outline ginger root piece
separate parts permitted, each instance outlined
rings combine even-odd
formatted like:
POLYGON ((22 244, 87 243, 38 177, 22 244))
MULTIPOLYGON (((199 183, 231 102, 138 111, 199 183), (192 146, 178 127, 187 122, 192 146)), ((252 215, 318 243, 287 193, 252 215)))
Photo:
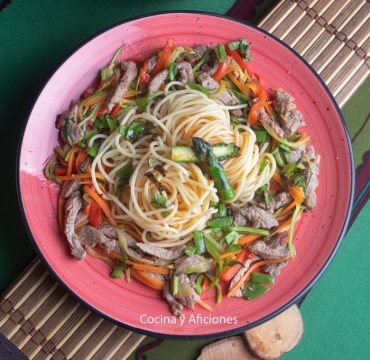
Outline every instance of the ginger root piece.
POLYGON ((256 355, 265 360, 275 360, 294 347, 299 343, 303 333, 304 327, 300 311, 296 305, 293 305, 282 313, 274 318, 248 331, 244 332, 244 337, 248 343, 250 348, 256 355))
POLYGON ((251 354, 241 336, 236 336, 227 338, 208 345, 202 349, 201 353, 197 360, 258 360, 258 358, 251 354))

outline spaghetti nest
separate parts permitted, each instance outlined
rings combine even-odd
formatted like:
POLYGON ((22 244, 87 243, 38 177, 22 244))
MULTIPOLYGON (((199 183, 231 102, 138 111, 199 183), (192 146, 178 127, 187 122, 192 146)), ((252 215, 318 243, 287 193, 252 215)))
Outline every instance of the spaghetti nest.
POLYGON ((220 143, 237 145, 240 149, 238 157, 225 160, 222 164, 236 195, 228 201, 232 206, 240 206, 253 199, 255 191, 269 181, 275 171, 276 166, 274 157, 265 151, 266 147, 258 147, 255 134, 247 125, 239 125, 233 128, 230 119, 230 111, 241 108, 247 105, 226 106, 215 99, 210 98, 198 91, 189 88, 178 82, 171 82, 150 102, 143 113, 138 113, 137 108, 130 110, 120 121, 120 125, 128 125, 139 122, 151 123, 153 127, 152 134, 143 136, 133 143, 129 142, 116 130, 110 136, 98 135, 90 140, 90 147, 99 136, 105 138, 91 167, 91 173, 94 186, 97 192, 102 194, 96 176, 98 170, 109 183, 109 189, 103 196, 114 203, 112 215, 118 221, 132 220, 144 230, 142 234, 143 241, 164 247, 176 246, 188 242, 192 237, 192 231, 205 228, 207 221, 217 210, 211 205, 219 200, 213 181, 203 171, 198 163, 177 163, 171 160, 171 146, 185 145, 191 146, 193 137, 199 137, 213 145, 220 143), (119 195, 120 178, 117 174, 127 165, 133 165, 134 171, 125 190, 119 195), (162 162, 165 173, 156 172, 155 177, 162 187, 158 190, 158 186, 148 174, 154 169, 149 165, 155 161, 162 162), (169 205, 164 208, 156 208, 152 198, 161 194, 166 196, 169 205))

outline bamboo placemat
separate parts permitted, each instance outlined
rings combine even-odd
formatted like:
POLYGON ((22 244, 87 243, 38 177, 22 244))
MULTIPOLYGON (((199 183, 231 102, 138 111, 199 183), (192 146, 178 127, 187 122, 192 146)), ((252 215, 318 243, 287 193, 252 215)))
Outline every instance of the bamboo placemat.
POLYGON ((278 3, 276 7, 260 22, 258 26, 277 36, 303 56, 313 67, 328 86, 341 108, 355 91, 370 74, 370 61, 369 57, 370 45, 370 4, 364 0, 285 0, 278 3))
MULTIPOLYGON (((126 359, 145 337, 119 327, 91 312, 65 291, 46 270, 39 259, 35 259, 6 292, 0 297, 0 332, 23 351, 26 356, 34 360, 55 359, 91 359, 95 360, 106 359, 126 359)), ((341 107, 370 73, 370 62, 368 55, 370 48, 370 5, 363 0, 282 0, 259 25, 288 44, 305 57, 328 85, 341 107)))

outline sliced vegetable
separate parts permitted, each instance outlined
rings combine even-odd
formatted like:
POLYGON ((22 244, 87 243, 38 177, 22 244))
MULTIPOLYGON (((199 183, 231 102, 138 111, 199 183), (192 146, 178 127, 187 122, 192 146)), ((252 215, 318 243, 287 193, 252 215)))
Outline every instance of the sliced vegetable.
POLYGON ((201 287, 204 277, 203 273, 202 275, 201 273, 197 278, 194 288, 194 289, 200 296, 202 293, 202 287, 201 287))
MULTIPOLYGON (((171 160, 178 162, 193 162, 195 163, 200 161, 192 147, 182 146, 173 146, 172 149, 171 160)), ((234 158, 239 156, 239 152, 240 148, 233 144, 216 144, 212 146, 213 152, 217 159, 221 161, 230 158, 234 158)))
POLYGON ((207 258, 206 260, 190 265, 184 266, 183 271, 186 274, 198 273, 202 273, 206 272, 210 269, 211 265, 209 260, 207 258))
POLYGON ((187 82, 186 85, 191 88, 191 89, 196 90, 202 93, 207 96, 209 96, 210 92, 208 89, 199 84, 192 82, 187 82))
POLYGON ((218 81, 224 77, 225 77, 228 67, 228 63, 226 62, 220 62, 218 67, 215 73, 212 77, 215 81, 218 81))
POLYGON ((184 52, 187 51, 183 48, 185 47, 176 47, 172 52, 168 59, 167 60, 165 64, 165 68, 169 68, 172 64, 174 64, 176 59, 184 52))
POLYGON ((148 83, 150 80, 148 73, 147 74, 148 68, 148 60, 145 60, 142 68, 140 72, 139 79, 139 83, 141 84, 148 83))
POLYGON ((256 141, 259 143, 263 143, 268 141, 268 133, 266 131, 260 130, 262 131, 255 131, 256 137, 256 141))
POLYGON ((203 232, 199 231, 194 231, 193 233, 193 237, 196 249, 195 253, 196 252, 198 254, 203 254, 205 251, 206 250, 204 241, 203 232))
POLYGON ((285 166, 285 163, 281 156, 281 154, 278 148, 276 148, 273 153, 273 155, 275 159, 278 166, 283 167, 285 166))
POLYGON ((220 62, 226 62, 227 60, 227 56, 224 45, 220 44, 219 44, 214 47, 214 50, 216 54, 217 60, 220 62))
POLYGON ((190 257, 196 253, 197 248, 194 246, 190 246, 189 248, 189 246, 184 250, 186 251, 184 251, 186 255, 190 257))
POLYGON ((217 158, 214 153, 211 145, 203 139, 195 137, 192 138, 193 144, 193 148, 199 159, 204 162, 207 167, 216 186, 223 200, 230 200, 236 195, 225 172, 222 166, 217 158))
POLYGON ((168 37, 166 44, 161 53, 153 70, 153 75, 155 75, 161 71, 164 68, 167 61, 171 55, 173 47, 173 43, 174 43, 173 39, 169 38, 168 37))
POLYGON ((304 191, 303 187, 295 186, 288 186, 288 190, 290 195, 294 200, 297 204, 302 204, 302 203, 304 199, 304 191))
POLYGON ((222 301, 222 289, 220 285, 218 284, 217 283, 215 287, 216 289, 216 298, 215 300, 217 304, 220 304, 222 301))
MULTIPOLYGON (((212 238, 208 236, 205 236, 204 240, 207 251, 214 259, 219 265, 220 261, 220 254, 218 249, 215 245, 213 241, 211 241, 212 238)), ((219 245, 218 242, 217 245, 219 245)))
POLYGON ((129 163, 125 165, 116 172, 116 175, 121 178, 120 179, 122 182, 127 183, 129 179, 133 172, 133 167, 132 163, 129 163))
POLYGON ((248 299, 255 299, 260 296, 267 292, 270 289, 264 285, 260 283, 252 282, 251 281, 247 283, 243 290, 243 297, 247 298, 248 299))
POLYGON ((209 227, 216 228, 222 228, 229 227, 231 226, 233 222, 233 218, 231 217, 222 217, 224 218, 220 218, 212 219, 207 222, 207 226, 209 227))
POLYGON ((301 210, 301 206, 298 204, 297 204, 293 214, 292 216, 292 220, 290 228, 288 244, 288 248, 289 250, 290 256, 293 260, 294 257, 293 248, 293 239, 295 224, 300 214, 301 210))
POLYGON ((242 267, 244 263, 250 255, 249 249, 245 249, 245 250, 237 255, 235 261, 238 263, 234 265, 223 270, 221 274, 220 273, 220 278, 221 280, 226 282, 230 281, 241 268, 242 267))
POLYGON ((123 270, 123 266, 118 265, 120 266, 115 266, 112 271, 110 275, 110 277, 115 278, 120 278, 122 274, 123 270))
POLYGON ((285 139, 279 137, 275 132, 269 125, 265 124, 263 124, 263 126, 266 130, 273 138, 279 142, 287 145, 288 147, 293 148, 297 148, 301 146, 310 140, 310 138, 309 136, 305 136, 297 141, 295 142, 291 142, 285 139))
POLYGON ((151 204, 154 208, 159 209, 163 208, 166 209, 171 205, 171 201, 166 197, 159 192, 155 192, 151 200, 151 204))
POLYGON ((243 237, 238 240, 238 243, 242 245, 248 244, 260 238, 262 236, 260 235, 256 235, 250 234, 252 235, 248 235, 243 237))
POLYGON ((193 73, 196 74, 199 70, 202 65, 207 61, 210 55, 211 51, 210 49, 204 53, 202 57, 199 61, 193 68, 193 73))
POLYGON ((175 273, 174 273, 172 278, 171 287, 171 291, 173 296, 176 296, 178 293, 178 275, 175 273))
POLYGON ((132 268, 131 269, 131 273, 130 271, 131 276, 145 285, 151 288, 158 290, 162 290, 165 284, 166 283, 162 280, 157 279, 142 271, 132 268))
POLYGON ((88 215, 90 225, 96 228, 100 226, 102 217, 102 212, 101 208, 96 201, 92 200, 91 199, 88 215))
POLYGON ((176 77, 176 75, 177 67, 175 62, 174 62, 170 65, 169 70, 169 80, 171 81, 175 81, 176 77))
POLYGON ((99 148, 96 146, 89 148, 87 152, 89 156, 94 157, 96 157, 97 153, 98 155, 99 148))
POLYGON ((229 244, 233 243, 237 237, 239 235, 237 231, 231 230, 233 231, 229 231, 225 236, 225 241, 229 244))
POLYGON ((275 279, 271 275, 259 273, 257 272, 252 272, 251 275, 251 281, 257 283, 273 284, 275 283, 275 279))
POLYGON ((134 122, 129 125, 121 125, 119 129, 120 134, 127 140, 131 142, 135 142, 136 141, 144 134, 150 133, 151 127, 147 124, 136 122, 134 122))
POLYGON ((243 246, 240 244, 232 244, 228 245, 228 246, 226 250, 228 252, 233 252, 238 251, 243 249, 243 246))
POLYGON ((218 211, 217 215, 216 213, 217 217, 222 218, 227 216, 227 210, 225 204, 221 203, 220 203, 218 207, 218 211))
POLYGON ((235 231, 239 233, 248 234, 252 234, 264 236, 268 236, 269 235, 269 231, 267 230, 256 228, 247 227, 243 226, 236 226, 228 228, 231 231, 235 231))

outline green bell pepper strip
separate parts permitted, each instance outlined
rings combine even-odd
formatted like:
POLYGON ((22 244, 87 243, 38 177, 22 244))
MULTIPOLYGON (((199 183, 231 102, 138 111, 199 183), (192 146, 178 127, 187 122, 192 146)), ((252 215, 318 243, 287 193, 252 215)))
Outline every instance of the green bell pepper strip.
POLYGON ((267 292, 269 289, 269 288, 260 283, 255 283, 250 281, 250 282, 247 283, 243 290, 243 297, 249 299, 255 299, 267 292))
POLYGON ((224 217, 220 218, 212 219, 206 222, 208 227, 217 228, 222 228, 229 227, 231 226, 233 222, 233 218, 231 217, 224 217))
POLYGON ((196 90, 202 93, 207 96, 209 96, 210 92, 208 89, 199 84, 191 82, 187 82, 186 85, 191 88, 191 89, 196 90))
POLYGON ((227 60, 227 56, 226 51, 224 45, 220 44, 217 44, 214 49, 216 54, 217 60, 220 62, 226 62, 227 60))
POLYGON ((123 270, 123 266, 114 266, 112 271, 110 275, 110 277, 115 278, 120 278, 122 274, 123 270))
POLYGON ((250 280, 255 283, 262 283, 269 284, 273 284, 275 283, 275 279, 271 275, 259 273, 257 272, 253 272, 252 271, 250 280))
POLYGON ((207 50, 203 55, 201 59, 199 61, 193 68, 193 73, 196 74, 199 70, 202 65, 207 61, 210 55, 211 51, 212 50, 207 50))
POLYGON ((238 232, 234 231, 231 231, 226 234, 225 239, 226 243, 230 244, 234 242, 238 235, 239 235, 238 232))
POLYGON ((300 213, 301 207, 299 204, 297 204, 293 213, 292 218, 292 222, 290 228, 288 244, 288 248, 289 250, 290 256, 293 260, 294 257, 293 250, 293 239, 295 224, 298 217, 300 213))
POLYGON ((172 284, 171 291, 173 296, 177 295, 178 291, 178 275, 175 273, 174 272, 172 279, 171 286, 172 284))
POLYGON ((227 230, 231 231, 235 231, 239 233, 248 234, 254 234, 263 236, 267 236, 269 235, 269 231, 267 230, 256 228, 247 227, 243 226, 233 226, 235 227, 231 227, 227 230))
POLYGON ((194 231, 193 233, 193 237, 196 249, 196 254, 203 254, 206 250, 204 241, 203 232, 201 231, 194 231))
POLYGON ((202 293, 202 291, 201 287, 204 277, 203 273, 202 275, 201 273, 197 278, 194 288, 194 289, 200 296, 202 293))

